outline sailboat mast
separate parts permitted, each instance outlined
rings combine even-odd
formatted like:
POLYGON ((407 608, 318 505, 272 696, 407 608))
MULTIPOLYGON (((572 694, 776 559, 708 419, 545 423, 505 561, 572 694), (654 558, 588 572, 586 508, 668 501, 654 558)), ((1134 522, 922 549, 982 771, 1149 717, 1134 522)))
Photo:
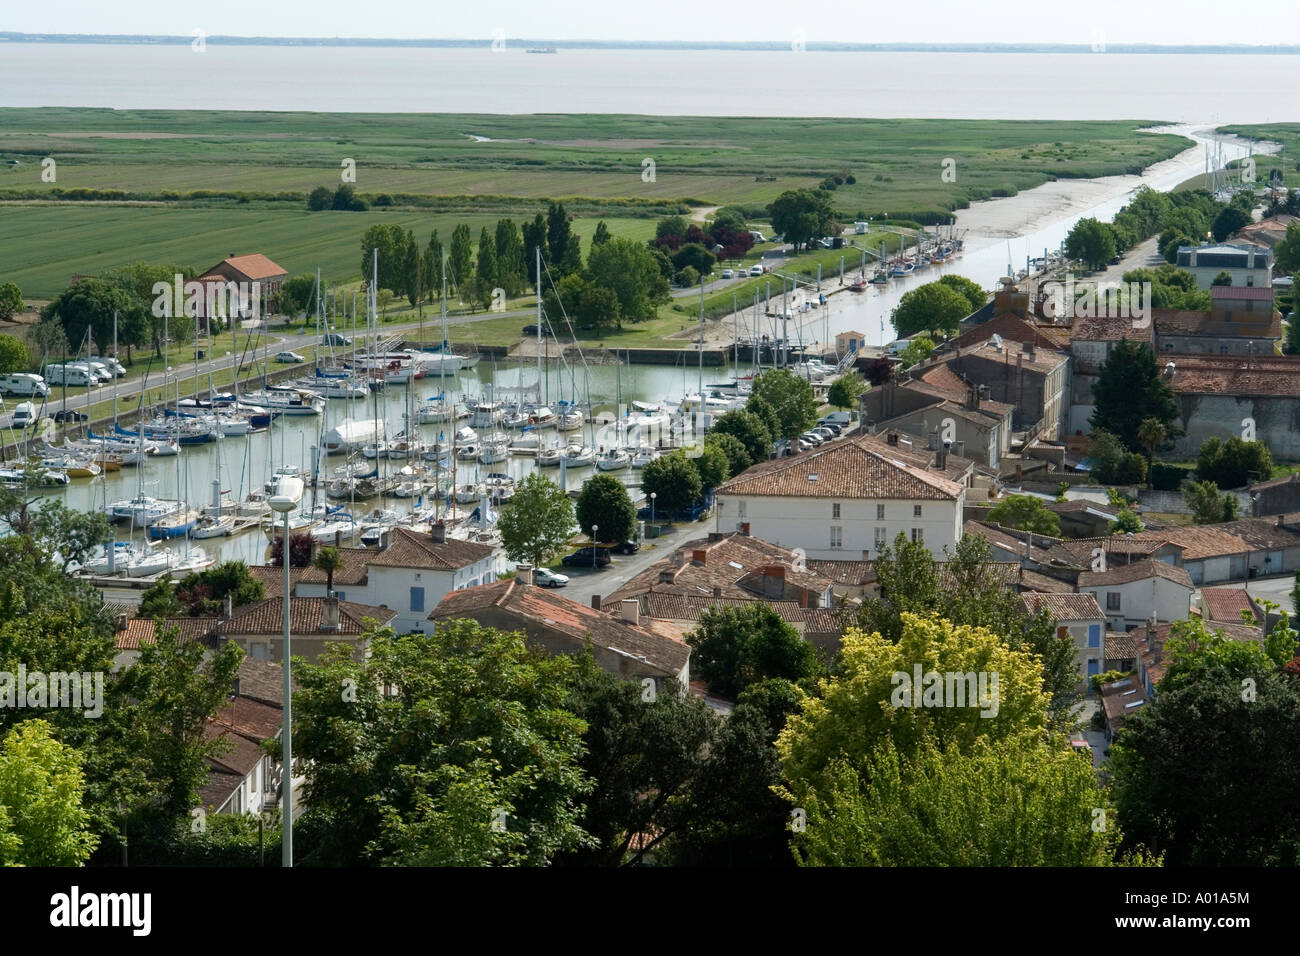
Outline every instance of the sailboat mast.
POLYGON ((535 288, 536 298, 537 326, 537 354, 539 379, 538 388, 538 400, 542 401, 542 389, 541 385, 543 365, 542 352, 544 330, 543 323, 541 284, 542 283, 541 270, 540 245, 535 246, 536 280, 535 288))

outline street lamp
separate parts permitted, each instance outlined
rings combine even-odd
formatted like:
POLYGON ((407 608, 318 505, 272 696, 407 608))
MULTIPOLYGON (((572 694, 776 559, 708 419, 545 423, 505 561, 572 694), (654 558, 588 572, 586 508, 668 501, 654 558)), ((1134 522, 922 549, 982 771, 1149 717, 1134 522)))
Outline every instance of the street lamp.
POLYGON ((593 557, 593 572, 597 567, 597 544, 596 546, 597 538, 598 525, 593 523, 591 533, 593 557))
POLYGON ((304 483, 300 477, 286 476, 280 478, 268 503, 272 510, 284 516, 282 544, 283 569, 283 644, 282 659, 283 681, 282 742, 282 785, 283 789, 282 848, 282 867, 292 867, 292 801, 291 686, 290 663, 290 559, 289 514, 298 507, 303 495, 304 483))
POLYGON ((655 500, 657 497, 657 492, 652 491, 649 496, 651 501, 651 525, 653 526, 655 523, 654 518, 655 500))

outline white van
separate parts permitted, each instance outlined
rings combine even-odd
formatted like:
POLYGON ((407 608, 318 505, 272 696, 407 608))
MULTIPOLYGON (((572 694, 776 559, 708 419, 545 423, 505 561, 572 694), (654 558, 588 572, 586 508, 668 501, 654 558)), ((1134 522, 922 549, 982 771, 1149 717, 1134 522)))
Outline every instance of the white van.
POLYGON ((14 428, 25 428, 30 426, 36 419, 36 412, 33 403, 29 402, 23 402, 18 405, 14 412, 12 426, 14 428))
POLYGON ((24 396, 36 396, 41 397, 49 394, 50 389, 42 377, 31 373, 14 373, 0 380, 0 394, 10 394, 24 396))
POLYGON ((62 367, 62 384, 74 386, 94 386, 102 384, 98 376, 93 374, 87 365, 77 363, 70 363, 62 367))
POLYGON ((102 360, 86 360, 84 363, 94 375, 98 378, 101 383, 111 382, 115 376, 114 372, 102 360))

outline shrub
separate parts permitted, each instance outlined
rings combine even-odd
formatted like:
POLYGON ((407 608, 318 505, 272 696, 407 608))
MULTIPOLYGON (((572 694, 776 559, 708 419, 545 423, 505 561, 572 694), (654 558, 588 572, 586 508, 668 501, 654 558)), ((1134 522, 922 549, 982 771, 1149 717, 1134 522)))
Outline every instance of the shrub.
POLYGON ((1175 465, 1162 462, 1155 462, 1150 466, 1148 477, 1151 488, 1155 490, 1170 491, 1176 491, 1184 480, 1190 477, 1191 469, 1186 466, 1175 465))

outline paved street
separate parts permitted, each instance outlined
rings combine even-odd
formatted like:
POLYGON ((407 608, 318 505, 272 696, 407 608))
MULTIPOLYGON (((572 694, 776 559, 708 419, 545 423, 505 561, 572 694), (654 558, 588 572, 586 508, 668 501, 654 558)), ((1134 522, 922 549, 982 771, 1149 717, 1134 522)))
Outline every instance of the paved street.
POLYGON ((659 538, 645 540, 640 551, 633 555, 613 555, 611 564, 600 570, 557 567, 558 571, 567 575, 571 582, 558 593, 576 602, 589 606, 593 594, 604 596, 618 589, 631 578, 687 541, 706 536, 713 527, 712 521, 706 520, 695 523, 677 525, 659 538))

